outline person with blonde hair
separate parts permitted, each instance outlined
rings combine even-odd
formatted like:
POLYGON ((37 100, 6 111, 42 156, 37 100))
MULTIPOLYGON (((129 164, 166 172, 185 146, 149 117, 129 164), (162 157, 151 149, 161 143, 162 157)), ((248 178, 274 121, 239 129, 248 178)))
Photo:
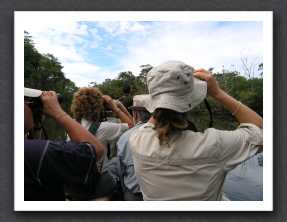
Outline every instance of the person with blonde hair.
POLYGON ((159 201, 166 200, 208 200, 213 201, 222 200, 222 189, 227 173, 243 162, 254 156, 263 145, 263 119, 255 112, 223 91, 216 82, 213 74, 203 69, 195 70, 190 66, 180 61, 168 61, 148 71, 147 80, 149 95, 142 98, 141 102, 152 115, 151 119, 132 134, 129 141, 133 156, 135 173, 141 188, 144 200, 155 200, 159 201), (189 111, 204 100, 207 94, 212 97, 226 107, 240 123, 239 127, 233 131, 227 131, 208 128, 203 133, 186 130, 189 111), (205 81, 202 81, 194 77, 200 77, 205 81))
POLYGON ((67 184, 65 188, 69 197, 72 197, 73 200, 90 200, 110 196, 113 192, 117 183, 117 176, 108 170, 109 164, 109 160, 107 154, 108 150, 107 145, 111 140, 116 140, 125 132, 129 129, 134 126, 132 118, 127 110, 120 101, 114 100, 108 95, 103 95, 99 89, 94 87, 83 87, 76 92, 73 97, 71 108, 73 114, 73 118, 81 124, 84 128, 89 129, 93 124, 97 125, 97 130, 92 133, 94 134, 103 145, 105 149, 104 155, 97 165, 100 173, 99 182, 93 193, 86 195, 81 195, 80 191, 81 186, 78 187, 74 184, 67 184), (111 110, 121 121, 121 123, 104 122, 102 111, 103 106, 111 110))

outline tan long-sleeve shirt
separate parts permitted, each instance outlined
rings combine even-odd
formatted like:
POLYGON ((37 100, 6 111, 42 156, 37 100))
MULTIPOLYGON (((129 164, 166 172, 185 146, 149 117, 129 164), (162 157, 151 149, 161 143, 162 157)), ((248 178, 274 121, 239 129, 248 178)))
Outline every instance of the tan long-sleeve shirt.
POLYGON ((189 131, 184 131, 179 135, 173 136, 169 144, 170 148, 160 146, 153 124, 147 123, 134 132, 130 139, 130 146, 133 153, 135 172, 142 191, 144 200, 155 200, 159 201, 166 200, 222 200, 222 189, 227 172, 232 170, 238 165, 252 157, 263 144, 263 133, 261 129, 252 124, 242 124, 234 131, 226 131, 209 128, 204 133, 189 131))

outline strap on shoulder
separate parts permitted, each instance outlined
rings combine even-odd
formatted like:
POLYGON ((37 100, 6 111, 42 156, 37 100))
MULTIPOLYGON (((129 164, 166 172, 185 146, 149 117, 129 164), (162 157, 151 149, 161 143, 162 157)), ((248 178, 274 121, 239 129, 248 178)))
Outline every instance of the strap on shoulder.
POLYGON ((94 135, 95 135, 97 131, 100 126, 101 122, 97 122, 93 121, 91 125, 88 130, 89 130, 89 132, 93 134, 94 135))
MULTIPOLYGON (((88 130, 88 131, 94 135, 95 135, 97 131, 100 126, 101 122, 97 122, 93 121, 91 125, 88 130)), ((81 124, 81 121, 77 121, 77 122, 81 124)))
POLYGON ((211 108, 209 104, 205 98, 204 101, 210 115, 209 127, 211 128, 213 125, 213 121, 211 108))
POLYGON ((122 96, 117 100, 122 101, 125 97, 125 96, 122 96))

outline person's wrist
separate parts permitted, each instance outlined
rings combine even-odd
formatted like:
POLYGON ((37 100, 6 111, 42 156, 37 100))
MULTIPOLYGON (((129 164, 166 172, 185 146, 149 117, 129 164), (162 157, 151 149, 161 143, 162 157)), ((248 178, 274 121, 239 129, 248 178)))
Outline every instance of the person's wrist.
POLYGON ((222 90, 221 89, 211 95, 210 96, 217 100, 221 100, 219 99, 223 97, 221 96, 224 96, 224 94, 227 94, 222 90))
POLYGON ((58 114, 54 117, 57 121, 58 123, 59 121, 59 119, 64 116, 69 114, 65 113, 67 112, 62 111, 62 112, 58 114))
POLYGON ((121 110, 119 107, 115 113, 117 116, 119 113, 119 112, 123 111, 121 110))

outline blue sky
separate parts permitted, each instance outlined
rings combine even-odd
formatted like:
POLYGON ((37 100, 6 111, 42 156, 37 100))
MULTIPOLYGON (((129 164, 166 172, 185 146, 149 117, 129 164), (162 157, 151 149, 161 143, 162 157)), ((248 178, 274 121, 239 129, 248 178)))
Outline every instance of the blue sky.
MULTIPOLYGON (((118 17, 110 21, 99 21, 94 15, 91 20, 74 17, 67 19, 63 16, 56 19, 51 19, 52 16, 43 16, 46 12, 42 14, 33 14, 33 18, 22 24, 24 29, 33 37, 37 50, 41 53, 50 53, 57 57, 64 67, 63 71, 67 78, 71 79, 78 87, 87 86, 95 80, 98 84, 108 78, 112 79, 117 77, 121 71, 132 71, 135 76, 139 74, 141 65, 149 64, 155 66, 167 60, 180 60, 196 68, 207 68, 214 67, 214 72, 221 72, 223 68, 230 70, 237 70, 244 76, 241 59, 241 53, 245 54, 249 51, 250 60, 256 57, 256 63, 263 62, 263 21, 257 21, 194 21, 190 20, 178 21, 174 20, 168 21, 159 18, 158 21, 149 21, 149 17, 145 20, 117 21, 118 17)), ((259 75, 256 67, 255 76, 259 75)), ((61 15, 61 11, 57 15, 61 15)))

